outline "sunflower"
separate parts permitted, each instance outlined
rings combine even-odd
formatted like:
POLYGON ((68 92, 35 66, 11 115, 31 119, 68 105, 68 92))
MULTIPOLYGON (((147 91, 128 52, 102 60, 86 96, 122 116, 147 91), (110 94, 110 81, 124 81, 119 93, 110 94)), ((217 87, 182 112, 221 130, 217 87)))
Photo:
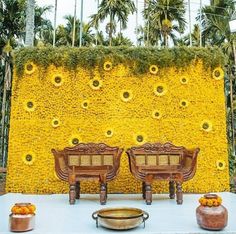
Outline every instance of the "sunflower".
POLYGON ((51 81, 53 85, 57 87, 61 86, 64 82, 63 76, 60 74, 56 74, 52 76, 52 80, 51 81))
POLYGON ((122 90, 120 94, 120 96, 122 100, 122 101, 126 102, 130 101, 133 97, 132 91, 130 90, 122 90))
POLYGON ((189 102, 187 100, 183 99, 179 102, 180 107, 185 108, 189 105, 189 102))
POLYGON ((110 71, 112 68, 112 62, 108 61, 106 61, 105 63, 104 61, 103 69, 106 71, 110 71))
POLYGON ((212 123, 208 120, 203 120, 201 123, 200 128, 201 126, 201 130, 208 132, 212 130, 212 123))
POLYGON ((219 80, 223 78, 224 76, 224 72, 222 68, 220 67, 218 67, 214 69, 212 73, 212 76, 215 80, 219 80))
POLYGON ((54 128, 57 128, 60 124, 60 123, 59 119, 55 118, 54 117, 51 123, 54 128))
POLYGON ((107 129, 105 133, 105 136, 109 138, 113 136, 113 130, 111 129, 107 129))
POLYGON ((149 67, 149 71, 150 73, 155 75, 155 73, 156 75, 158 71, 158 67, 156 65, 152 65, 149 67))
POLYGON ((25 73, 29 75, 35 72, 36 68, 36 66, 33 62, 29 62, 25 64, 24 69, 25 73))
POLYGON ((216 162, 216 166, 218 170, 224 170, 226 166, 226 165, 225 161, 221 160, 217 160, 216 162))
POLYGON ((36 107, 35 103, 31 100, 26 100, 24 103, 24 109, 29 112, 30 112, 34 111, 36 107))
POLYGON ((134 139, 136 144, 141 145, 145 143, 146 141, 146 135, 143 133, 139 133, 134 135, 134 139))
POLYGON ((89 101, 88 100, 84 100, 81 104, 81 107, 84 109, 88 109, 89 105, 89 101))
POLYGON ((102 81, 98 79, 91 79, 89 82, 90 87, 94 90, 99 90, 102 86, 102 81))
POLYGON ((152 117, 156 119, 160 119, 162 117, 162 113, 158 110, 154 110, 152 113, 152 117))
POLYGON ((165 94, 167 91, 166 85, 161 83, 157 84, 155 84, 154 87, 154 91, 155 95, 160 96, 166 95, 165 94))
POLYGON ((28 153, 23 155, 22 154, 22 159, 25 164, 28 165, 32 165, 34 163, 35 159, 35 154, 31 152, 28 153))
POLYGON ((81 139, 80 136, 76 135, 73 135, 69 140, 69 144, 72 146, 79 145, 77 144, 81 143, 81 139))
POLYGON ((180 80, 181 84, 187 84, 189 80, 187 77, 181 77, 180 80))

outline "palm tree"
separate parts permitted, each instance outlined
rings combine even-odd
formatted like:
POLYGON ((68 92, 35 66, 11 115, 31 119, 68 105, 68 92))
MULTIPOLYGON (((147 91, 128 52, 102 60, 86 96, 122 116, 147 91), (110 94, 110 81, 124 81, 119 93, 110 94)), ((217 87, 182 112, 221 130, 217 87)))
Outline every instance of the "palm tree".
POLYGON ((1 0, 0 3, 0 55, 2 52, 2 50, 9 40, 11 45, 11 46, 15 47, 17 44, 17 39, 21 38, 23 37, 24 27, 25 27, 24 22, 25 17, 24 14, 24 9, 25 7, 24 2, 17 0, 1 0))
POLYGON ((33 46, 34 42, 34 29, 35 25, 34 25, 35 7, 35 0, 27 0, 26 18, 26 30, 25 45, 28 46, 33 46))
MULTIPOLYGON (((196 46, 199 47, 200 45, 200 28, 198 24, 195 24, 194 27, 192 34, 191 32, 192 46, 196 46)), ((177 40, 177 45, 180 46, 184 46, 182 45, 189 46, 190 44, 190 38, 189 34, 177 40)))
POLYGON ((99 6, 98 12, 95 14, 91 16, 91 24, 95 26, 97 28, 100 22, 103 22, 108 16, 109 18, 109 22, 107 26, 109 33, 109 44, 111 47, 112 43, 112 38, 114 31, 114 30, 116 23, 116 19, 120 24, 120 31, 126 28, 127 27, 128 17, 130 13, 134 13, 136 8, 135 7, 134 2, 131 0, 102 0, 99 6))
MULTIPOLYGON (((56 44, 57 46, 64 45, 71 46, 72 44, 73 33, 74 17, 70 15, 68 15, 64 17, 66 20, 67 21, 66 26, 60 25, 57 27, 56 34, 56 44)), ((93 32, 92 34, 91 25, 89 24, 83 23, 82 26, 82 45, 85 46, 90 46, 94 44, 95 42, 95 38, 93 32)), ((75 23, 75 31, 74 46, 79 46, 79 35, 80 21, 78 18, 75 23)))
POLYGON ((53 42, 53 27, 51 21, 47 19, 44 19, 43 15, 48 12, 51 11, 52 7, 53 6, 45 6, 41 7, 35 6, 35 31, 34 29, 35 40, 40 40, 44 42, 44 43, 48 43, 52 44, 53 42))
POLYGON ((161 41, 164 46, 168 46, 168 37, 172 38, 173 42, 176 43, 177 39, 175 34, 176 32, 180 33, 180 34, 184 32, 185 27, 186 23, 185 16, 185 5, 183 0, 150 0, 146 2, 146 7, 143 12, 144 17, 146 21, 147 32, 147 37, 148 41, 147 44, 149 44, 149 40, 151 37, 151 41, 161 41))
POLYGON ((234 0, 220 0, 216 1, 211 1, 211 5, 207 6, 202 9, 202 24, 203 32, 204 44, 215 45, 221 46, 226 54, 230 57, 232 58, 233 55, 232 50, 232 46, 234 37, 235 36, 231 34, 229 26, 229 21, 235 13, 235 5, 234 0))

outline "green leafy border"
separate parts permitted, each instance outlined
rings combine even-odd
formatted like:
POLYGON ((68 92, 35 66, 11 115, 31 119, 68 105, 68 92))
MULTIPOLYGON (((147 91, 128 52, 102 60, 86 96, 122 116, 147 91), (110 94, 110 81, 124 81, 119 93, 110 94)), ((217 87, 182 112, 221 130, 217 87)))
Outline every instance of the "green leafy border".
POLYGON ((93 70, 96 65, 101 70, 105 61, 109 60, 115 65, 122 63, 126 65, 132 66, 132 72, 135 74, 142 74, 148 72, 149 66, 153 64, 157 65, 159 68, 175 66, 176 67, 184 67, 189 65, 193 60, 202 60, 205 68, 214 68, 217 66, 225 64, 225 58, 221 50, 216 47, 203 48, 197 47, 177 47, 161 49, 154 47, 106 47, 98 46, 93 48, 84 47, 80 48, 62 47, 55 48, 51 47, 47 47, 39 48, 35 47, 29 48, 24 48, 14 51, 14 62, 17 75, 22 76, 24 69, 24 64, 29 61, 31 61, 40 66, 46 68, 53 63, 56 66, 64 66, 71 70, 75 70, 79 66, 92 70, 93 70))

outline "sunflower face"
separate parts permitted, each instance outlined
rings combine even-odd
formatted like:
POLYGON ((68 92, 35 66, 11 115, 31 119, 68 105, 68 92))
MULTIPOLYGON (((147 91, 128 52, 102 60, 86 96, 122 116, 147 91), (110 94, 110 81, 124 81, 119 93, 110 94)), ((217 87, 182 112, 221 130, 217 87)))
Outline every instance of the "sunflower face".
POLYGON ((161 112, 158 110, 154 110, 152 113, 152 117, 155 119, 160 119, 162 116, 161 112))
POLYGON ((128 90, 123 90, 120 95, 122 100, 122 101, 127 102, 131 100, 133 98, 132 91, 128 90))
POLYGON ((24 105, 24 109, 29 112, 33 112, 34 111, 36 107, 35 103, 31 100, 29 100, 25 102, 24 105))
POLYGON ((52 84, 57 87, 61 86, 64 82, 63 76, 59 74, 57 74, 53 76, 52 79, 52 84))
POLYGON ((29 62, 25 64, 24 70, 26 74, 30 75, 34 73, 36 69, 36 65, 32 62, 29 62))
POLYGON ((88 109, 89 105, 89 101, 87 100, 86 100, 81 103, 81 107, 84 109, 88 109))
POLYGON ((180 80, 181 84, 187 84, 188 82, 188 78, 186 77, 181 77, 180 80))
POLYGON ((28 153, 22 156, 22 161, 23 159, 24 164, 28 165, 32 165, 34 163, 35 159, 35 155, 32 153, 28 153))
POLYGON ((113 130, 110 129, 106 130, 105 135, 105 136, 109 138, 113 136, 113 130))
POLYGON ((56 128, 60 126, 60 122, 59 119, 55 118, 54 118, 51 123, 54 128, 56 128))
POLYGON ((166 85, 164 84, 158 84, 154 85, 154 91, 155 95, 160 96, 162 96, 166 94, 167 90, 166 85))
POLYGON ((104 63, 103 68, 105 71, 110 71, 112 68, 112 63, 109 61, 108 61, 104 63))
POLYGON ((212 124, 209 120, 205 120, 201 122, 201 130, 205 131, 206 132, 210 132, 212 129, 212 124))
POLYGON ((102 86, 102 81, 98 79, 93 79, 92 80, 91 79, 89 83, 90 87, 94 90, 99 90, 102 86))
POLYGON ((212 77, 216 80, 220 80, 224 78, 224 72, 222 68, 218 67, 214 69, 212 73, 212 77))
POLYGON ((225 161, 221 160, 217 160, 216 162, 216 166, 218 170, 224 170, 226 166, 226 165, 225 161))
POLYGON ((149 72, 154 75, 157 74, 159 69, 158 68, 156 65, 151 65, 149 68, 149 72))
POLYGON ((189 103, 187 100, 183 99, 184 100, 181 100, 179 104, 180 104, 180 107, 184 108, 188 107, 189 103))

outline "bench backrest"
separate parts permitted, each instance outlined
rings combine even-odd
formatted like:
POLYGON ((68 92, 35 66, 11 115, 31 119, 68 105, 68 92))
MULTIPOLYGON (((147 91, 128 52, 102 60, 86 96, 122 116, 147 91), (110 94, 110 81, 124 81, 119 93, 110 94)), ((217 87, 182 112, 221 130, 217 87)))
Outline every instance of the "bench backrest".
POLYGON ((120 159, 123 149, 116 147, 111 147, 103 143, 81 143, 73 147, 67 147, 60 151, 52 149, 52 152, 54 156, 55 162, 55 169, 58 176, 60 178, 63 180, 68 180, 68 170, 81 171, 106 170, 108 171, 107 177, 110 177, 116 174, 120 164, 120 159))
POLYGON ((163 144, 159 143, 150 144, 152 143, 147 143, 141 146, 132 147, 126 151, 129 157, 130 171, 135 174, 135 170, 141 169, 142 170, 159 170, 163 171, 170 172, 174 170, 183 170, 185 179, 190 179, 186 177, 192 176, 192 172, 194 175, 196 168, 196 157, 200 149, 197 148, 193 150, 189 150, 182 146, 176 146, 169 142, 163 144))

